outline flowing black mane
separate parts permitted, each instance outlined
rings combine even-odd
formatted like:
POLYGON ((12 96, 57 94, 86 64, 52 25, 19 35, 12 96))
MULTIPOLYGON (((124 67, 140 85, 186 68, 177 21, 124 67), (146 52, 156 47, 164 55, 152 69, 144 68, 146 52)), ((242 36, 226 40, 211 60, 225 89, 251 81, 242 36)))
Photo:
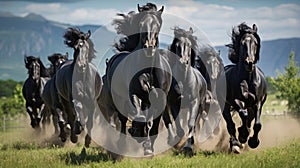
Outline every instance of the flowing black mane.
POLYGON ((89 62, 90 62, 96 57, 95 52, 96 54, 96 51, 94 47, 94 43, 92 42, 90 38, 86 39, 86 34, 83 32, 78 28, 77 28, 72 27, 68 28, 63 36, 65 39, 64 43, 69 47, 72 48, 74 48, 79 39, 82 39, 86 40, 89 45, 89 62))
MULTIPOLYGON (((239 56, 240 42, 243 36, 248 33, 253 34, 255 38, 256 38, 258 43, 256 55, 256 61, 255 61, 256 63, 259 59, 260 48, 261 42, 259 35, 258 36, 257 31, 250 27, 245 23, 242 23, 237 26, 233 27, 232 31, 231 36, 232 43, 225 46, 229 47, 229 53, 228 57, 231 62, 234 63, 238 63, 239 59, 239 56)), ((253 25, 253 26, 257 27, 254 25, 253 25)))
POLYGON ((25 67, 28 69, 28 74, 30 75, 32 74, 29 74, 30 71, 29 70, 30 67, 29 66, 32 61, 37 61, 39 63, 40 67, 40 77, 50 77, 50 69, 47 69, 42 62, 39 57, 29 56, 25 56, 25 67))
POLYGON ((151 3, 147 3, 147 4, 141 7, 138 6, 139 13, 135 13, 134 11, 131 11, 127 14, 118 13, 117 16, 121 16, 123 18, 118 19, 114 19, 112 23, 115 27, 117 34, 121 34, 125 36, 119 40, 119 42, 114 44, 114 47, 119 51, 128 51, 130 52, 134 50, 137 46, 139 42, 140 32, 139 27, 140 29, 139 24, 141 20, 145 15, 150 13, 156 15, 161 25, 162 21, 161 16, 160 16, 158 11, 156 5, 151 3))
POLYGON ((197 41, 197 37, 193 35, 193 32, 190 28, 190 31, 187 31, 178 27, 175 27, 174 30, 174 38, 169 50, 173 52, 177 51, 176 50, 176 44, 179 40, 180 37, 188 38, 191 42, 192 43, 191 60, 191 64, 193 67, 195 59, 195 58, 197 54, 198 46, 197 41))

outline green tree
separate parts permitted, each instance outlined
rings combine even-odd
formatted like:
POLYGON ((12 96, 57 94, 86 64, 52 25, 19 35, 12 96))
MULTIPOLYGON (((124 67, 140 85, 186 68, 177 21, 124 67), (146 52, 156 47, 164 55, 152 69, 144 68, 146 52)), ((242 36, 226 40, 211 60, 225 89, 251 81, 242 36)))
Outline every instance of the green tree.
POLYGON ((278 97, 284 99, 288 100, 288 109, 291 111, 296 112, 300 112, 300 75, 299 73, 300 67, 297 66, 297 62, 294 61, 295 53, 291 52, 289 60, 289 64, 285 67, 285 72, 283 73, 278 73, 277 77, 270 80, 272 84, 279 93, 278 97))
POLYGON ((8 98, 1 98, 2 104, 1 102, 0 115, 13 116, 20 114, 24 114, 25 101, 22 94, 22 86, 21 84, 17 84, 13 92, 13 96, 8 98))

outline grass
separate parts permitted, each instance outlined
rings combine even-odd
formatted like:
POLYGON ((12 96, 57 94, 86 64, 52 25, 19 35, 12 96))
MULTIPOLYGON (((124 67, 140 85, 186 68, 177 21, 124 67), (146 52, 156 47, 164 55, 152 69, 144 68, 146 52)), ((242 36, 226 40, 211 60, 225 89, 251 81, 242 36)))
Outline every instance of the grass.
POLYGON ((273 109, 275 113, 283 113, 284 111, 288 111, 288 109, 287 105, 284 100, 279 100, 281 99, 276 98, 276 94, 271 94, 269 95, 268 95, 267 99, 263 107, 263 113, 266 113, 266 111, 270 111, 268 112, 272 113, 273 109))
POLYGON ((125 158, 120 161, 114 162, 106 152, 99 147, 92 147, 82 151, 82 146, 68 147, 57 147, 53 146, 43 147, 37 144, 33 143, 18 141, 12 143, 0 144, 0 167, 10 168, 11 167, 91 167, 170 167, 174 168, 175 167, 300 167, 300 140, 293 140, 285 145, 260 151, 247 151, 240 155, 232 154, 228 154, 223 152, 201 151, 196 153, 193 157, 189 158, 180 153, 171 151, 161 155, 156 156, 151 159, 141 159, 125 158))

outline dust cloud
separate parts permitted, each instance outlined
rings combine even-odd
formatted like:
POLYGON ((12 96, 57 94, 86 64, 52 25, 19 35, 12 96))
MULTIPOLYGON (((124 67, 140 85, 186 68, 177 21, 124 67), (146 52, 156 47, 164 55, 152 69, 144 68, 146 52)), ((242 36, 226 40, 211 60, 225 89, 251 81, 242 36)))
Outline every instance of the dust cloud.
MULTIPOLYGON (((259 134, 259 138, 260 142, 259 146, 255 149, 250 149, 246 143, 244 150, 257 150, 257 151, 268 148, 279 146, 289 142, 293 140, 300 140, 300 120, 299 116, 297 117, 290 115, 286 115, 284 116, 262 116, 261 120, 262 124, 262 128, 259 134)), ((215 151, 228 152, 229 146, 229 137, 228 133, 226 129, 226 125, 223 119, 220 124, 220 130, 218 134, 212 137, 203 143, 197 145, 199 150, 206 150, 215 151)), ((236 122, 236 126, 239 127, 240 122, 236 122)), ((253 133, 251 128, 250 137, 253 133)))

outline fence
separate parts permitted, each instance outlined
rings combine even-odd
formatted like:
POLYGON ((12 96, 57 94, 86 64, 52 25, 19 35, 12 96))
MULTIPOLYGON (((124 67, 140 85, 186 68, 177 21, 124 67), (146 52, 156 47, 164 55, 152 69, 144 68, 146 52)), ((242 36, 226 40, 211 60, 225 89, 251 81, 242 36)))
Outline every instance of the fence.
POLYGON ((0 124, 0 131, 6 132, 15 130, 20 129, 24 129, 26 126, 26 124, 29 124, 29 120, 25 117, 11 118, 9 116, 9 118, 5 116, 4 115, 1 119, 0 124))

